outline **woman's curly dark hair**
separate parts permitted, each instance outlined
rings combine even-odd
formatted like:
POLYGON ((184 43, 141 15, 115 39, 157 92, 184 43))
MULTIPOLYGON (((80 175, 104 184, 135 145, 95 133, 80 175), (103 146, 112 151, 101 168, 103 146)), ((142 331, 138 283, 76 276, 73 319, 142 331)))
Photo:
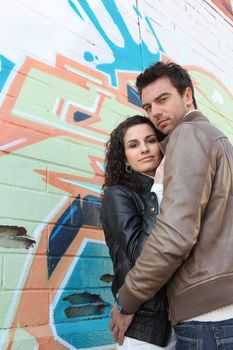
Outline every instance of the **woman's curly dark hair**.
POLYGON ((125 156, 124 137, 128 129, 133 126, 143 124, 147 124, 154 130, 158 140, 159 141, 163 140, 165 136, 158 130, 155 127, 151 121, 147 117, 139 115, 133 115, 135 116, 129 117, 122 122, 114 129, 110 135, 110 139, 106 144, 106 152, 105 163, 106 167, 105 172, 105 180, 102 189, 103 194, 110 186, 116 185, 120 183, 126 185, 130 187, 137 188, 137 182, 135 178, 132 174, 128 174, 125 170, 125 156))

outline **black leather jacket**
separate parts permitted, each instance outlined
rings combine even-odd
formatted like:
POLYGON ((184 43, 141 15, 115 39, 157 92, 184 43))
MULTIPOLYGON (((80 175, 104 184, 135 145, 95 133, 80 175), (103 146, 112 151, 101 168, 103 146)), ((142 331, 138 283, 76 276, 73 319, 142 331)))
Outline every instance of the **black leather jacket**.
MULTIPOLYGON (((102 203, 101 216, 101 220, 103 227, 106 241, 113 264, 114 276, 112 287, 112 291, 115 296, 124 282, 125 277, 134 264, 141 251, 144 244, 150 233, 152 228, 155 224, 158 211, 158 203, 156 195, 150 191, 153 181, 150 177, 137 173, 133 173, 142 186, 142 191, 137 191, 124 185, 116 185, 109 188, 105 193, 102 203)), ((154 298, 144 303, 135 315, 133 321, 127 331, 126 336, 161 346, 166 346, 170 333, 170 323, 168 319, 168 307, 166 293, 166 288, 164 287, 156 294, 154 298)))

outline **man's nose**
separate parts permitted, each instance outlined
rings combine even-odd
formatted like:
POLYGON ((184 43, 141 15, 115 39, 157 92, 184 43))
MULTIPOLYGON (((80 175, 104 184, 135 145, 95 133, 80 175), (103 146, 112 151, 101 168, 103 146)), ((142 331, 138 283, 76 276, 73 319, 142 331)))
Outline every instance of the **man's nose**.
POLYGON ((151 109, 151 116, 152 118, 159 119, 161 115, 161 111, 160 106, 156 105, 157 104, 152 104, 151 109))

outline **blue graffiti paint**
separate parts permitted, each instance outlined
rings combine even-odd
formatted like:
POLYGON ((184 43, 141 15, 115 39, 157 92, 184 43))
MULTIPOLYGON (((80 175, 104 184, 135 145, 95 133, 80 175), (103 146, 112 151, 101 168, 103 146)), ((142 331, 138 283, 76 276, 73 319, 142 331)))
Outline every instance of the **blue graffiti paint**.
MULTIPOLYGON (((164 51, 160 42, 156 35, 149 18, 144 17, 155 40, 155 45, 159 48, 157 53, 152 53, 143 40, 137 44, 130 33, 128 28, 114 1, 102 0, 102 2, 106 10, 121 33, 124 40, 124 45, 121 47, 111 40, 103 28, 95 13, 86 0, 76 0, 87 15, 113 53, 114 61, 110 63, 105 63, 97 64, 96 68, 110 76, 112 85, 117 87, 117 71, 142 71, 147 66, 152 63, 160 60, 160 53, 164 51)), ((89 62, 94 60, 94 54, 90 52, 84 52, 84 58, 89 62)), ((74 11, 78 14, 80 13, 75 3, 70 0, 68 1, 74 11)), ((138 17, 142 17, 142 16, 138 9, 134 6, 134 9, 138 17)))
POLYGON ((78 12, 78 10, 74 3, 72 2, 74 1, 68 0, 68 4, 69 3, 71 7, 79 17, 83 20, 83 18, 80 12, 79 10, 78 12))
POLYGON ((139 107, 143 107, 142 106, 141 102, 140 97, 136 90, 131 87, 132 86, 127 85, 127 90, 128 102, 129 102, 139 107))
POLYGON ((141 20, 142 18, 142 16, 139 10, 136 6, 133 5, 133 8, 136 13, 138 17, 140 17, 141 20))
POLYGON ((95 60, 97 60, 100 58, 96 55, 94 56, 93 54, 89 52, 85 52, 84 55, 85 60, 89 62, 91 62, 95 60))
POLYGON ((145 19, 153 35, 154 36, 159 47, 159 50, 162 52, 164 52, 163 48, 157 36, 151 23, 148 17, 145 17, 145 19))
POLYGON ((85 225, 97 228, 101 228, 100 215, 100 209, 101 201, 98 197, 87 195, 81 200, 78 196, 58 219, 57 224, 52 231, 49 239, 47 253, 47 259, 48 277, 50 278, 57 265, 62 258, 68 248, 75 238, 79 232, 81 226, 85 225))
POLYGON ((93 54, 89 52, 85 52, 84 55, 85 60, 89 62, 95 61, 93 60, 95 59, 93 54))
POLYGON ((56 229, 51 233, 50 240, 52 241, 57 235, 60 230, 60 227, 66 224, 67 224, 67 222, 71 219, 73 215, 77 210, 78 209, 76 205, 72 207, 62 220, 62 221, 59 225, 57 229, 56 229))
POLYGON ((74 113, 73 118, 74 116, 74 121, 76 122, 80 122, 90 118, 92 117, 88 114, 81 112, 78 111, 74 113))
POLYGON ((85 197, 85 201, 90 203, 94 205, 100 206, 102 202, 100 199, 100 198, 94 196, 88 195, 86 196, 85 197))
POLYGON ((81 226, 83 222, 82 219, 82 215, 80 199, 76 198, 72 203, 65 211, 58 220, 56 225, 50 235, 48 244, 47 255, 47 260, 48 278, 50 278, 57 265, 62 258, 65 252, 72 242, 78 233, 81 226))
MULTIPOLYGON (((101 186, 99 185, 93 184, 86 182, 79 181, 75 180, 71 180, 65 179, 65 182, 75 185, 82 188, 89 189, 87 190, 95 192, 97 193, 101 193, 101 186)), ((64 181, 63 179, 60 180, 64 181)))
POLYGON ((102 201, 97 197, 96 196, 88 195, 86 196, 85 197, 85 201, 84 199, 82 208, 83 218, 83 225, 91 226, 94 227, 98 228, 102 228, 101 222, 100 219, 100 210, 102 201))
POLYGON ((4 56, 2 55, 0 55, 0 90, 1 92, 9 75, 14 67, 15 64, 4 56))
POLYGON ((112 274, 112 264, 108 254, 108 249, 106 245, 101 243, 88 241, 85 246, 71 273, 69 278, 63 286, 57 290, 62 290, 61 294, 58 296, 58 300, 53 310, 54 326, 59 337, 77 349, 82 348, 98 347, 114 343, 113 339, 108 327, 110 319, 110 311, 114 301, 111 291, 111 287, 101 280, 102 274, 112 274))
POLYGON ((95 59, 93 54, 90 52, 86 51, 85 53, 84 51, 84 57, 86 61, 91 62, 95 60, 93 59, 95 59))

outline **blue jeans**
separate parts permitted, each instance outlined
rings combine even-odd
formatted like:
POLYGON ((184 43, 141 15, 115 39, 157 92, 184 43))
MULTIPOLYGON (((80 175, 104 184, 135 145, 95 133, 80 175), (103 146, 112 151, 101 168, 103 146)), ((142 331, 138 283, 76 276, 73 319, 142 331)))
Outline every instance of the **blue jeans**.
POLYGON ((187 322, 180 323, 175 326, 175 331, 177 339, 176 346, 176 350, 233 350, 233 318, 227 320, 216 322, 199 322, 195 321, 187 322))

